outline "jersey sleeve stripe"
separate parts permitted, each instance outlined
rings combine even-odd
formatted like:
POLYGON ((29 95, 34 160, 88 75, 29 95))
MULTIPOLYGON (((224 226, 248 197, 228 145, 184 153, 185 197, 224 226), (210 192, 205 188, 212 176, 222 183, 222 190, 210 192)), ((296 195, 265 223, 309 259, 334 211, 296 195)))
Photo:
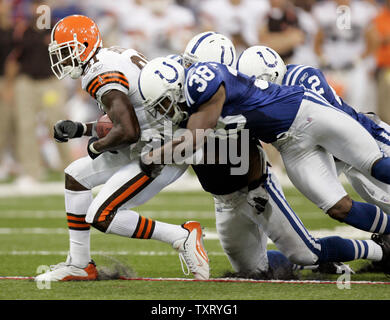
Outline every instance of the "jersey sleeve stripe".
POLYGON ((309 67, 305 66, 302 66, 295 74, 292 80, 291 85, 298 85, 297 82, 298 76, 299 76, 304 73, 302 72, 309 67))
POLYGON ((127 79, 123 73, 116 71, 112 72, 108 72, 100 74, 91 80, 88 84, 86 88, 86 90, 91 96, 95 97, 95 94, 99 88, 108 83, 112 83, 112 81, 116 81, 121 84, 127 89, 129 89, 129 84, 127 79))
POLYGON ((108 71, 110 72, 105 72, 98 75, 91 80, 88 84, 86 88, 87 88, 87 91, 90 91, 88 90, 100 80, 98 79, 103 79, 108 76, 116 76, 123 79, 127 81, 127 80, 126 76, 122 73, 118 71, 108 71))
POLYGON ((117 83, 121 85, 128 90, 129 89, 129 85, 128 82, 126 82, 120 79, 116 78, 111 78, 113 79, 105 79, 103 83, 100 83, 92 88, 91 92, 89 92, 95 99, 96 97, 96 92, 102 87, 108 84, 117 83))
POLYGON ((292 85, 293 82, 291 80, 296 71, 302 67, 302 65, 298 65, 293 68, 293 69, 288 75, 286 79, 285 85, 292 85))

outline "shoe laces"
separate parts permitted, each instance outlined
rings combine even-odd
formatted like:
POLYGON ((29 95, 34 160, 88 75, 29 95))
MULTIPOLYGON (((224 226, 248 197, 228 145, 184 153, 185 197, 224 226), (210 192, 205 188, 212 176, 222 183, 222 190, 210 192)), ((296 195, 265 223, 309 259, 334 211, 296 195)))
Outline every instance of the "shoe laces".
POLYGON ((183 253, 180 252, 179 254, 179 258, 181 265, 182 270, 184 274, 184 275, 188 276, 190 273, 190 268, 183 253))
POLYGON ((53 271, 57 269, 59 269, 63 267, 67 266, 69 265, 65 262, 60 262, 62 263, 59 263, 55 265, 50 265, 50 270, 53 271))

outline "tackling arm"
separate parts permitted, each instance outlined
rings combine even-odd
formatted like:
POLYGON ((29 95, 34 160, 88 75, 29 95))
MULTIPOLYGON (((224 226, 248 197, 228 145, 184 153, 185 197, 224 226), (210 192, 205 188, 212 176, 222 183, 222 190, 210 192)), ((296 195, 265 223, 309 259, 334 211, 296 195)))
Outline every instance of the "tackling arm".
POLYGON ((161 159, 164 159, 164 154, 172 154, 175 148, 180 147, 183 151, 190 143, 192 146, 194 151, 195 151, 202 147, 207 133, 206 129, 212 129, 216 126, 224 104, 226 96, 225 88, 222 84, 213 96, 206 102, 201 105, 196 112, 191 115, 187 123, 187 129, 182 136, 172 140, 162 146, 162 147, 152 151, 142 160, 146 163, 157 162, 161 163, 161 159), (198 131, 203 129, 203 131, 198 131))

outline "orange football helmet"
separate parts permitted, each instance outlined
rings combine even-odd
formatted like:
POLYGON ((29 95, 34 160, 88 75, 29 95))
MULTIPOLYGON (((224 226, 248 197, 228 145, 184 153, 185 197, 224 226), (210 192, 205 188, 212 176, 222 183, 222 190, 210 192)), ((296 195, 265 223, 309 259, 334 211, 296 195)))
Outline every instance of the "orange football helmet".
POLYGON ((73 79, 77 79, 82 75, 85 64, 89 61, 100 47, 102 47, 102 38, 96 23, 88 17, 81 15, 72 15, 64 18, 57 23, 52 30, 51 37, 51 42, 49 45, 49 52, 52 70, 58 79, 62 79, 69 74, 73 79))

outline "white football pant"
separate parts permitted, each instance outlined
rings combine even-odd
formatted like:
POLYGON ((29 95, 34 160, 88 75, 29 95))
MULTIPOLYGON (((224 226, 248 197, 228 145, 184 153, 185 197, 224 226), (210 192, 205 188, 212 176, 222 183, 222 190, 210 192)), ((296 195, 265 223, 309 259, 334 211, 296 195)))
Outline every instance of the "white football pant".
POLYGON ((365 174, 370 175, 373 163, 382 157, 381 151, 373 137, 355 120, 348 115, 329 105, 324 99, 312 92, 306 92, 296 117, 289 130, 281 135, 279 139, 272 144, 280 151, 288 176, 297 189, 320 208, 326 212, 347 194, 339 180, 332 155, 355 168, 365 174))

